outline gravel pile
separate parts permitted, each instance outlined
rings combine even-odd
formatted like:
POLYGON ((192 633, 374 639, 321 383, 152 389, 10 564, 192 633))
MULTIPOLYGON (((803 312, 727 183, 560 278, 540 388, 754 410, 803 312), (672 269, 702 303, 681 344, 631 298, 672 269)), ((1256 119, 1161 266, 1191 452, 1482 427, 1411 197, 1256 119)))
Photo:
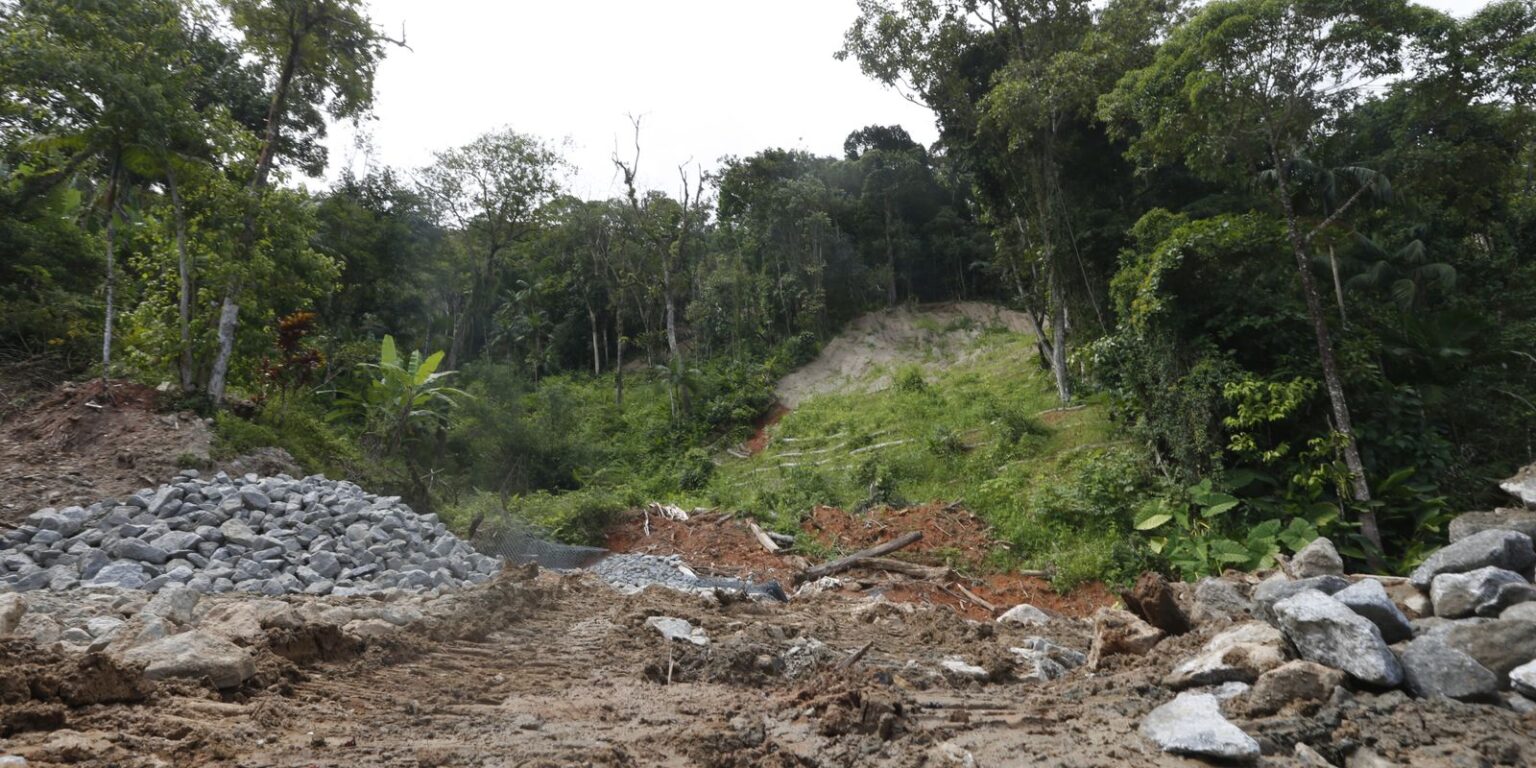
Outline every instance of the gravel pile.
POLYGON ((185 470, 173 483, 142 491, 120 502, 108 500, 85 507, 46 508, 30 516, 23 525, 0 538, 0 583, 18 591, 102 586, 157 591, 169 584, 182 584, 201 593, 240 591, 274 596, 289 593, 356 595, 396 588, 411 591, 447 589, 485 581, 499 568, 499 560, 482 555, 450 533, 435 515, 418 515, 396 497, 375 496, 348 482, 312 476, 297 480, 286 475, 263 478, 251 473, 235 480, 222 472, 205 481, 196 470, 185 470))
POLYGON ((711 592, 718 589, 740 591, 754 597, 764 597, 783 602, 789 601, 781 586, 776 582, 753 583, 737 579, 710 577, 701 577, 690 570, 679 555, 661 556, 638 554, 612 554, 594 564, 587 569, 624 594, 633 594, 653 585, 686 592, 711 592))

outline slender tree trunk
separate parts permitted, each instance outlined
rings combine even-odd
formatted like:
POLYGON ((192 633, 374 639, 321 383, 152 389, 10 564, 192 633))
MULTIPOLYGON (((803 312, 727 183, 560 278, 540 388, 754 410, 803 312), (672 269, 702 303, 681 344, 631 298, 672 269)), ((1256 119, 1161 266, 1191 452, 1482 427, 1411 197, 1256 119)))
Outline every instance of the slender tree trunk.
MULTIPOLYGON (((252 196, 250 204, 254 207, 247 212, 237 251, 243 261, 249 261, 255 238, 255 206, 260 205, 260 195, 267 186, 279 136, 288 96, 302 50, 302 37, 296 36, 291 39, 267 115, 264 139, 254 174, 248 189, 252 196)), ((232 279, 226 291, 221 310, 219 328, 219 349, 209 376, 208 392, 216 406, 223 403, 239 313, 240 278, 232 279)))
POLYGON ((1056 382, 1059 397, 1063 405, 1070 404, 1072 395, 1067 360, 1067 315, 1065 295, 1058 275, 1051 275, 1052 312, 1051 329, 1053 340, 1051 347, 1051 366, 1056 382))
POLYGON ((232 292, 227 292, 222 304, 217 331, 219 348, 212 367, 208 384, 208 392, 216 404, 222 403, 227 379, 227 373, 232 352, 240 305, 234 301, 232 292))
POLYGON ((617 406, 622 409, 624 397, 624 350, 625 342, 621 300, 615 300, 615 320, 616 354, 613 364, 615 375, 615 401, 617 406))
POLYGON ((178 320, 180 340, 179 371, 181 388, 184 393, 190 393, 195 389, 190 324, 192 284, 190 256, 187 251, 185 218, 174 169, 167 167, 167 186, 172 204, 178 260, 179 293, 178 300, 178 320))
POLYGON ((599 328, 598 319, 596 314, 589 303, 586 307, 591 331, 591 340, 593 356, 593 371, 595 376, 601 376, 601 356, 602 348, 599 339, 599 328))
POLYGON ((107 216, 105 235, 106 276, 105 293, 105 311, 102 353, 102 389, 104 397, 111 398, 109 387, 111 356, 114 327, 116 278, 115 257, 115 218, 117 183, 117 166, 114 160, 111 177, 109 180, 106 204, 107 216))
POLYGON ((893 214, 891 202, 887 194, 884 209, 884 236, 888 271, 887 294, 888 306, 895 306, 897 300, 896 269, 894 249, 892 238, 893 214))
POLYGON ((1338 369, 1322 303, 1311 269, 1305 243, 1294 208, 1285 167, 1275 152, 1273 158, 1277 172, 1279 198, 1286 218, 1288 237, 1291 243, 1310 321, 1313 326, 1326 389, 1329 396, 1335 429, 1344 439, 1343 452, 1346 466, 1350 474, 1350 484, 1354 501, 1362 505, 1359 514, 1362 534, 1376 550, 1367 554, 1372 567, 1379 567, 1382 542, 1375 512, 1363 506, 1371 501, 1371 492, 1360 455, 1342 382, 1338 369))

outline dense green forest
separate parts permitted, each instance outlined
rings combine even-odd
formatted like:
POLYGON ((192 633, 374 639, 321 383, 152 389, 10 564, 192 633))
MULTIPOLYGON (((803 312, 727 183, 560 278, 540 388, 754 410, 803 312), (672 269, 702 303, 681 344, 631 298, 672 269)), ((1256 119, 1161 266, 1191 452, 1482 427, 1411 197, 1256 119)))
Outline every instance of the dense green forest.
MULTIPOLYGON (((1008 512, 1014 559, 1038 563, 1046 545, 1031 529, 1114 540, 1085 576, 1123 577, 1145 564, 1187 576, 1255 563, 1326 532, 1352 557, 1399 569, 1439 542, 1450 513, 1497 502, 1495 482, 1536 455, 1536 1, 1497 0, 1464 19, 1396 0, 1047 1, 860 0, 838 58, 932 109, 941 138, 924 147, 899 126, 852 126, 840 157, 777 148, 677 169, 672 190, 638 188, 654 167, 640 119, 611 161, 626 194, 586 201, 569 193, 570 168, 554 142, 504 127, 437 153, 425 168, 380 169, 321 189, 327 126, 369 116, 379 62, 407 52, 351 0, 6 0, 0 1, 0 364, 13 384, 92 377, 171 383, 167 403, 215 415, 222 451, 282 445, 307 467, 389 489, 466 527, 508 512, 533 518, 569 538, 592 538, 614 511, 657 498, 730 505, 781 523, 821 500, 813 490, 772 499, 724 494, 708 483, 725 448, 746 438, 773 403, 773 385, 861 312, 903 304, 975 298, 1026 312, 1039 334, 1033 347, 999 346, 1008 364, 988 373, 989 391, 1025 386, 1059 404, 1092 403, 1124 446, 1050 477, 1052 495, 979 461, 961 463, 1008 512)), ((977 411, 1015 444, 1039 430, 1032 399, 977 411)), ((891 499, 925 481, 896 467, 872 466, 860 484, 891 499)))

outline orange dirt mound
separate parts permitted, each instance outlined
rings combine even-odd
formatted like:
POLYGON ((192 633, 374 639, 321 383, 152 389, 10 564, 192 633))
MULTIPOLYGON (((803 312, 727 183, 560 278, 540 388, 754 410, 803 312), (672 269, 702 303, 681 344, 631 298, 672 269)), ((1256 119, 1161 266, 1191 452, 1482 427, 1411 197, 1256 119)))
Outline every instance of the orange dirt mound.
MULTIPOLYGON (((930 566, 947 566, 958 571, 951 579, 919 580, 896 574, 856 568, 840 575, 850 594, 880 594, 891 601, 948 607, 970 619, 985 620, 1024 601, 1043 609, 1072 616, 1090 616, 1097 608, 1113 604, 1116 598, 1101 584, 1087 584, 1066 595, 1058 594, 1046 579, 1014 572, 990 572, 986 562, 992 552, 1006 545, 996 540, 987 525, 962 507, 936 503, 904 508, 880 508, 858 515, 831 507, 817 507, 802 524, 799 541, 813 540, 844 555, 920 529, 924 539, 894 554, 895 558, 930 566)), ((605 544, 612 551, 658 555, 680 555, 695 570, 703 574, 742 578, 756 581, 777 580, 788 586, 796 574, 811 564, 801 554, 768 552, 760 545, 744 519, 724 513, 697 514, 685 522, 666 519, 654 514, 648 516, 640 509, 626 514, 608 533, 605 544)))

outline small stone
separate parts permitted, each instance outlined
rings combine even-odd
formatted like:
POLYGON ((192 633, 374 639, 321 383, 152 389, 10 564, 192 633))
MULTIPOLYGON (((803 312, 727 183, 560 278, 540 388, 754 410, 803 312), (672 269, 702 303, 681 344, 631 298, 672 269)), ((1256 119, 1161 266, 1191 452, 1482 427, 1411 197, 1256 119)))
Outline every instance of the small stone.
POLYGON ((255 510, 267 510, 271 504, 270 498, 264 493, 259 490, 253 489, 243 489, 238 493, 241 501, 245 507, 255 510))
POLYGON ((16 630, 27 611, 28 603, 21 595, 13 593, 0 594, 0 635, 10 634, 16 630))
POLYGON ((1298 578, 1308 578, 1327 575, 1342 576, 1344 572, 1342 559, 1330 539, 1323 537, 1319 537, 1298 551, 1292 561, 1292 569, 1298 578))
POLYGON ((1536 714, 1536 701, 1521 694, 1516 692, 1504 692, 1503 699, 1505 703, 1510 709, 1523 716, 1528 716, 1536 714))
POLYGON ((1048 624, 1051 620, 1050 616, 1040 609, 1028 603, 1021 603, 1008 610, 998 617, 996 621, 1003 624, 1022 627, 1027 626, 1042 626, 1048 624))
POLYGON ((1295 746, 1293 753, 1299 768, 1335 768, 1330 762, 1313 748, 1304 743, 1298 742, 1295 746))
POLYGON ((1289 662, 1260 676, 1247 697, 1247 710, 1250 715, 1262 717, 1272 715, 1293 704, 1305 705, 1325 702, 1336 688, 1345 682, 1344 672, 1303 659, 1289 662))
POLYGON ((1186 692, 1178 695, 1174 700, 1155 709, 1145 717, 1140 725, 1140 733, 1167 752, 1251 763, 1260 756, 1260 746, 1255 740, 1222 716, 1218 700, 1212 695, 1186 692))
POLYGON ((1514 476, 1502 483, 1500 487, 1517 499, 1527 507, 1536 508, 1536 462, 1525 467, 1514 476))
POLYGON ((148 614, 160 616, 177 624, 190 624, 193 618, 193 612, 202 596, 196 590, 180 584, 172 584, 161 589, 142 611, 148 614))
POLYGON ((1407 618, 1390 598, 1382 584, 1374 579, 1364 579, 1334 594, 1333 598, 1375 624, 1388 645, 1413 637, 1412 628, 1407 618))
POLYGON ((1436 616, 1453 619, 1474 615, 1497 616, 1508 606, 1530 601, 1536 597, 1536 590, 1520 574, 1490 566, 1463 573, 1443 573, 1433 578, 1430 593, 1436 616))
POLYGON ((694 627, 691 623, 679 618, 663 616, 654 616, 646 619, 646 625, 654 629, 669 641, 676 640, 683 640, 698 646, 704 646, 709 644, 709 638, 702 628, 694 627))
POLYGON ((957 656, 941 660, 940 666, 947 672, 956 677, 969 680, 985 681, 989 675, 985 668, 970 664, 957 656))
POLYGON ((1448 545, 1432 554, 1409 577, 1415 587, 1428 592, 1435 577, 1443 573, 1463 573, 1491 566, 1522 573, 1536 563, 1536 552, 1533 548, 1531 538, 1520 532, 1501 530, 1485 530, 1448 545))
POLYGON ((218 689, 234 688, 255 674, 255 664, 248 652, 230 642, 201 631, 195 630, 169 637, 125 651, 123 657, 125 661, 146 664, 144 675, 147 680, 158 680, 170 678, 208 678, 218 689))
POLYGON ((86 582, 86 586, 102 586, 134 589, 141 588, 148 580, 143 565, 137 562, 125 560, 118 560, 110 563, 100 568, 94 576, 86 582))
POLYGON ((1512 670, 1509 675, 1512 687, 1518 692, 1527 696, 1536 696, 1536 661, 1532 661, 1512 670))
POLYGON ((108 553, 114 558, 147 562, 155 564, 164 564, 169 558, 169 553, 162 549, 137 538, 126 538, 118 541, 108 549, 108 553))
POLYGON ((1328 596, 1318 591, 1306 591, 1276 603, 1273 608, 1281 629, 1303 658, 1337 668, 1368 684, 1391 687, 1402 682, 1402 670, 1397 659, 1388 648, 1375 624, 1328 596))

